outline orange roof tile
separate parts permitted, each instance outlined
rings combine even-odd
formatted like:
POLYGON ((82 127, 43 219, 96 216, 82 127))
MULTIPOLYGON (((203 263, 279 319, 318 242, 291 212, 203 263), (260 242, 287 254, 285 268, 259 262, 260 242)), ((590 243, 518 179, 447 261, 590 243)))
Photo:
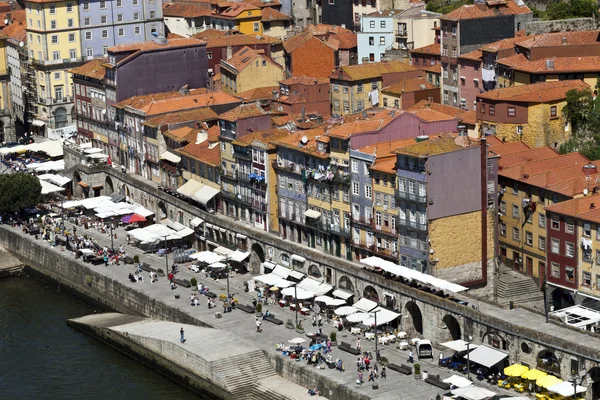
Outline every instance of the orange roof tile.
POLYGON ((194 93, 198 91, 193 91, 188 95, 182 95, 178 92, 172 92, 153 94, 141 96, 134 96, 113 105, 116 108, 131 108, 142 112, 147 116, 153 116, 180 111, 196 109, 204 107, 208 107, 221 104, 226 104, 239 103, 239 99, 222 92, 199 91, 201 93, 194 93))
POLYGON ((563 168, 574 165, 578 165, 581 166, 586 164, 590 161, 579 153, 569 153, 558 157, 554 157, 547 159, 537 160, 509 167, 503 167, 501 171, 499 171, 499 175, 508 178, 519 181, 524 181, 537 174, 559 168, 563 168))
POLYGON ((409 53, 414 54, 438 55, 438 57, 441 53, 440 49, 440 45, 439 43, 436 43, 422 47, 410 50, 409 53))
POLYGON ((274 141, 286 136, 290 133, 288 130, 282 129, 272 129, 270 130, 259 131, 248 134, 236 139, 232 143, 233 145, 242 146, 248 146, 255 142, 258 142, 263 144, 270 145, 274 141))
POLYGON ((269 87, 264 87, 252 89, 235 95, 237 97, 245 101, 246 102, 250 102, 260 100, 268 100, 273 98, 273 92, 277 93, 279 90, 279 86, 271 86, 269 87))
POLYGON ((412 71, 418 70, 417 68, 400 61, 383 61, 385 62, 368 63, 357 65, 342 66, 334 71, 330 76, 331 79, 351 81, 370 79, 381 77, 383 74, 390 73, 412 71))
POLYGON ((520 71, 530 73, 548 74, 571 73, 596 72, 600 72, 600 56, 564 57, 555 57, 547 58, 531 61, 526 58, 523 54, 518 54, 513 56, 499 59, 498 64, 504 65, 509 67, 516 71, 520 71))
POLYGON ((482 54, 481 50, 474 50, 474 51, 460 55, 459 58, 471 60, 476 61, 480 61, 482 58, 482 54))
POLYGON ((490 91, 477 96, 478 99, 512 102, 543 103, 566 99, 566 91, 574 89, 580 90, 589 89, 589 85, 582 81, 578 80, 570 80, 568 81, 557 81, 547 82, 503 88, 490 91))
POLYGON ((272 122, 277 126, 282 126, 290 122, 294 122, 294 116, 292 115, 284 115, 280 116, 275 116, 271 117, 272 122))
POLYGON ((221 161, 219 145, 215 142, 211 142, 207 140, 197 144, 192 142, 178 149, 178 153, 182 155, 199 161, 203 163, 214 167, 219 166, 221 161))
MULTIPOLYGON (((596 161, 591 163, 571 162, 571 166, 566 164, 558 168, 550 168, 546 171, 532 175, 530 174, 528 179, 522 179, 529 184, 538 187, 551 188, 555 191, 571 196, 582 192, 573 192, 573 190, 582 190, 589 182, 585 182, 585 174, 583 170, 583 165, 592 165, 597 168, 600 164, 600 162, 596 161)), ((562 162, 562 159, 556 159, 556 161, 562 162)))
POLYGON ((317 142, 325 133, 322 127, 305 130, 298 130, 273 141, 272 144, 277 147, 279 146, 299 151, 303 153, 323 159, 329 158, 329 153, 325 152, 319 152, 318 149, 317 142), (305 136, 308 140, 307 144, 302 144, 301 140, 305 136))
POLYGON ((324 36, 330 34, 344 33, 353 32, 350 30, 342 27, 338 25, 333 25, 320 23, 316 25, 311 24, 306 27, 316 36, 324 36))
POLYGON ((436 86, 426 81, 422 78, 413 78, 415 79, 410 79, 399 81, 389 86, 382 88, 381 91, 383 93, 389 93, 397 95, 401 95, 404 93, 408 93, 425 90, 432 89, 436 89, 436 86))
POLYGON ((556 47, 560 47, 570 45, 581 45, 598 44, 600 41, 600 31, 595 30, 593 31, 583 31, 561 32, 546 33, 525 38, 515 43, 518 46, 527 48, 556 47))
POLYGON ((490 136, 486 138, 488 146, 488 150, 491 154, 501 156, 505 156, 509 154, 525 151, 531 148, 521 141, 513 142, 504 142, 494 136, 490 136))
POLYGON ((540 148, 530 149, 524 151, 516 152, 504 155, 500 152, 501 157, 499 161, 499 172, 506 168, 509 168, 514 166, 536 161, 556 158, 560 156, 556 151, 547 146, 545 146, 540 148))
POLYGON ((476 112, 475 110, 470 110, 459 114, 458 118, 459 118, 461 123, 469 125, 476 125, 477 121, 477 117, 476 112))
MULTIPOLYGON (((401 148, 394 150, 394 154, 402 154, 417 157, 430 157, 430 156, 442 154, 464 149, 465 148, 457 143, 456 136, 451 134, 442 134, 434 136, 430 136, 429 139, 401 148)), ((479 143, 470 142, 468 138, 465 138, 469 141, 469 145, 474 145, 479 143)))
POLYGON ((498 41, 484 45, 479 50, 495 53, 500 50, 514 48, 516 43, 520 41, 526 40, 526 39, 535 37, 535 35, 531 36, 521 36, 510 38, 502 39, 498 41))
POLYGON ((361 133, 375 132, 381 129, 399 115, 395 113, 391 110, 385 110, 367 119, 361 119, 350 122, 345 122, 342 124, 332 126, 327 132, 328 136, 337 138, 346 139, 350 138, 353 135, 361 133))
MULTIPOLYGON (((204 37, 207 48, 228 47, 247 46, 259 44, 273 44, 271 45, 282 43, 279 39, 264 35, 262 36, 238 34, 225 34, 227 35, 218 36, 204 37)), ((194 35, 194 37, 202 37, 201 34, 194 35)))
POLYGON ((377 158, 374 163, 369 169, 373 171, 377 171, 387 173, 394 172, 396 169, 396 163, 397 157, 393 156, 382 158, 377 158))
POLYGON ((349 31, 347 32, 343 32, 337 33, 331 36, 327 41, 333 40, 337 41, 337 46, 334 46, 338 49, 346 50, 356 48, 357 46, 357 35, 353 32, 349 31))
POLYGON ((422 100, 417 103, 411 107, 406 110, 408 111, 412 111, 424 109, 430 109, 453 117, 457 117, 465 111, 458 108, 433 102, 430 102, 426 100, 422 100))
POLYGON ((295 50, 314 37, 313 33, 310 29, 306 28, 304 30, 283 42, 283 47, 287 53, 291 53, 295 50))
POLYGON ((174 17, 193 18, 203 16, 210 16, 212 11, 210 3, 189 3, 178 2, 174 3, 168 3, 163 6, 163 15, 166 17, 174 17))
MULTIPOLYGON (((26 26, 26 22, 15 21, 13 18, 13 22, 2 30, 2 31, 9 39, 13 39, 16 43, 23 42, 27 42, 26 26)), ((18 10, 21 11, 25 10, 18 10)))
POLYGON ((255 50, 249 47, 245 46, 226 60, 221 60, 221 67, 232 67, 235 71, 240 72, 253 63, 256 59, 260 59, 265 61, 269 63, 278 68, 283 69, 280 65, 271 60, 268 56, 266 56, 262 50, 255 50))
POLYGON ((222 37, 227 34, 227 31, 223 31, 211 28, 204 31, 198 33, 192 36, 198 39, 205 40, 207 41, 207 47, 208 45, 208 41, 209 39, 222 37))
POLYGON ((281 81, 278 83, 289 86, 298 84, 310 86, 311 85, 325 84, 329 84, 329 78, 315 78, 304 76, 298 76, 296 77, 292 77, 281 81))
POLYGON ((369 145, 358 149, 362 153, 372 154, 382 158, 391 156, 395 157, 394 150, 405 147, 411 145, 415 143, 414 137, 409 139, 403 139, 387 142, 381 142, 369 145))
POLYGON ((252 5, 256 6, 260 8, 269 7, 274 8, 272 7, 280 8, 282 4, 279 0, 242 0, 245 2, 252 5))
POLYGON ((464 5, 442 16, 441 19, 456 21, 470 19, 476 19, 492 17, 499 15, 510 15, 530 13, 532 12, 526 5, 520 6, 513 0, 507 0, 509 1, 496 2, 499 3, 497 8, 484 3, 476 4, 470 4, 464 5))
POLYGON ((248 11, 259 10, 260 8, 256 6, 250 4, 244 3, 233 3, 229 8, 217 15, 220 17, 232 17, 230 18, 238 17, 242 13, 248 11))
POLYGON ((585 221, 596 223, 600 223, 600 197, 598 194, 595 194, 565 201, 545 207, 547 211, 573 217, 585 221))
POLYGON ((193 127, 184 126, 179 128, 162 132, 163 135, 179 143, 188 142, 195 140, 197 133, 201 130, 192 128, 193 127))
POLYGON ((266 7, 261 10, 261 21, 263 22, 278 21, 287 21, 292 19, 290 16, 280 12, 271 7, 266 7))
POLYGON ((441 64, 436 64, 438 65, 431 66, 421 67, 421 71, 422 70, 426 72, 437 74, 441 74, 442 72, 442 68, 441 64))
POLYGON ((193 38, 184 38, 182 39, 174 39, 170 40, 165 44, 160 44, 154 41, 150 41, 133 43, 117 45, 112 47, 108 48, 108 52, 114 53, 125 52, 140 51, 144 51, 161 50, 167 48, 174 48, 203 45, 205 43, 199 39, 193 38))
POLYGON ((425 122, 447 121, 455 119, 458 117, 453 117, 447 114, 437 111, 433 109, 418 109, 414 110, 407 110, 403 111, 414 115, 421 120, 425 122))
POLYGON ((146 121, 142 124, 151 127, 159 127, 164 125, 195 121, 194 122, 217 121, 217 114, 210 108, 206 107, 206 108, 176 112, 151 118, 146 121))
POLYGON ((219 115, 219 119, 232 122, 254 117, 264 115, 269 113, 255 103, 251 103, 247 104, 242 104, 233 109, 219 115))
POLYGON ((80 66, 70 70, 69 71, 71 74, 84 76, 95 79, 100 80, 104 79, 105 75, 105 68, 103 65, 108 60, 105 58, 98 58, 90 61, 80 66))

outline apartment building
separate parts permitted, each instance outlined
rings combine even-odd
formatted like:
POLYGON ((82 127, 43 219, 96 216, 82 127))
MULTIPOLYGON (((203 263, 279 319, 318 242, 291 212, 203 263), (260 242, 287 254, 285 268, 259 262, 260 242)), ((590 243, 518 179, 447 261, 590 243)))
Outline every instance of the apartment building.
POLYGON ((192 36, 211 27, 211 22, 212 8, 210 3, 196 2, 198 3, 177 2, 165 4, 163 8, 164 21, 167 32, 186 37, 192 36))
POLYGON ((312 27, 307 27, 301 32, 283 42, 283 47, 285 51, 285 60, 286 74, 288 77, 295 76, 307 76, 315 78, 328 77, 332 70, 337 64, 336 48, 316 37, 313 31, 312 27))
POLYGON ((384 59, 386 50, 390 50, 394 42, 393 11, 378 11, 362 17, 361 28, 357 35, 358 53, 358 64, 370 62, 379 62, 384 59))
POLYGON ((440 25, 440 18, 442 14, 426 11, 424 3, 418 3, 404 9, 400 8, 394 8, 403 11, 394 13, 394 25, 396 40, 395 39, 396 48, 401 49, 412 49, 421 48, 436 43, 436 30, 440 25))
POLYGON ((403 80, 381 89, 381 100, 380 104, 384 107, 392 107, 404 110, 411 107, 422 100, 440 103, 440 91, 438 87, 426 81, 422 77, 413 79, 403 80))
MULTIPOLYGON (((3 29, 2 33, 6 35, 6 49, 7 65, 9 72, 9 92, 10 97, 7 101, 8 106, 13 123, 17 123, 23 126, 27 122, 30 108, 28 102, 27 92, 31 89, 32 73, 30 70, 28 52, 26 26, 24 22, 14 20, 11 24, 3 29)), ((2 122, 4 126, 3 130, 3 141, 12 141, 16 140, 15 131, 12 123, 7 123, 6 115, 2 122)), ((25 16, 25 10, 19 10, 18 13, 25 16)))
POLYGON ((222 59, 220 64, 221 78, 221 89, 226 93, 235 94, 262 87, 274 86, 285 77, 283 67, 276 63, 262 52, 262 50, 254 50, 249 47, 244 47, 230 58, 226 60, 222 59))
POLYGON ((281 111, 291 115, 302 113, 303 110, 310 113, 317 113, 325 118, 329 117, 331 107, 329 97, 329 78, 312 78, 304 76, 305 77, 294 77, 280 81, 277 93, 272 104, 273 109, 281 111))

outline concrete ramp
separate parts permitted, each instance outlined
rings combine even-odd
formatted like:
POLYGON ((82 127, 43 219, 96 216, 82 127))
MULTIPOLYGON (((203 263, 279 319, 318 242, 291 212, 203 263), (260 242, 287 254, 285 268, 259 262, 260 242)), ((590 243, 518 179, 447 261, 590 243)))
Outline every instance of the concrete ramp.
POLYGON ((89 315, 81 318, 69 320, 69 324, 91 334, 147 364, 156 364, 156 369, 171 377, 179 377, 179 381, 200 391, 209 391, 220 398, 242 400, 294 400, 307 397, 307 389, 278 376, 262 350, 250 342, 243 339, 228 331, 154 320, 115 313, 89 315), (180 344, 180 330, 183 326, 186 342, 180 344))
POLYGON ((0 279, 3 278, 20 273, 24 265, 25 264, 7 251, 7 250, 0 246, 0 279))

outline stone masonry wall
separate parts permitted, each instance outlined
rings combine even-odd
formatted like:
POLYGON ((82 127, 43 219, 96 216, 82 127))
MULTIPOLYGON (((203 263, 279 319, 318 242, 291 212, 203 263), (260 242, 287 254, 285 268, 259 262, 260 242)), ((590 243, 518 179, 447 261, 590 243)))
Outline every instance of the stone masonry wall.
POLYGON ((580 31, 593 30, 598 28, 594 18, 574 18, 572 19, 544 21, 539 20, 531 21, 525 24, 525 30, 529 35, 553 32, 580 31))

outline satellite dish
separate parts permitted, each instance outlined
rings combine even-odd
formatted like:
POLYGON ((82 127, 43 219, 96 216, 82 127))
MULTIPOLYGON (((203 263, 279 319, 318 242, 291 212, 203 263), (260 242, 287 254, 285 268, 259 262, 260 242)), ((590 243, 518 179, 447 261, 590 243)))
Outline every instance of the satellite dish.
POLYGON ((303 144, 307 144, 308 140, 307 136, 303 136, 301 139, 301 143, 303 144))
POLYGON ((4 24, 7 25, 8 25, 9 21, 8 19, 4 19, 4 24))
POLYGON ((20 47, 23 47, 24 46, 24 42, 22 41, 20 41, 19 44, 20 47))
POLYGON ((587 195, 588 193, 588 189, 586 188, 584 189, 583 190, 583 195, 587 195))
POLYGON ((106 115, 106 111, 104 108, 102 111, 103 116, 105 113, 106 115))

